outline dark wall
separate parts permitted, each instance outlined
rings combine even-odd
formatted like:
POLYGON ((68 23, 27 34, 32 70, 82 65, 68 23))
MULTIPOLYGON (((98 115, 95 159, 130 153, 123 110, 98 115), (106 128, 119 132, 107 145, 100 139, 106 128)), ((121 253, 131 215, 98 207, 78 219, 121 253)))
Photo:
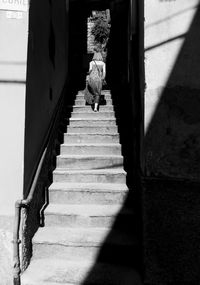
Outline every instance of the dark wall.
POLYGON ((165 179, 159 180, 154 179, 145 181, 144 188, 143 202, 144 216, 144 255, 145 277, 145 284, 152 285, 198 285, 200 280, 200 271, 199 273, 200 259, 199 239, 200 231, 200 210, 199 206, 200 200, 199 187, 199 183, 165 179))
MULTIPOLYGON (((136 148, 138 135, 138 128, 140 124, 138 121, 140 111, 139 102, 140 95, 139 84, 139 55, 138 57, 139 49, 139 37, 136 17, 137 13, 136 11, 130 12, 131 7, 130 4, 131 1, 111 1, 110 5, 111 21, 111 27, 110 36, 108 44, 108 52, 106 66, 107 74, 106 79, 112 93, 120 136, 120 141, 122 145, 122 152, 123 152, 125 168, 128 174, 128 180, 130 177, 130 184, 132 183, 138 167, 136 160, 136 148), (129 17, 133 17, 132 21, 129 17)), ((136 1, 133 1, 132 9, 137 9, 136 1)))
POLYGON ((67 25, 68 10, 67 12, 68 1, 64 0, 57 1, 55 0, 35 0, 30 2, 29 29, 28 60, 27 67, 27 79, 26 102, 25 135, 25 147, 24 170, 24 194, 27 195, 27 187, 39 157, 41 148, 56 105, 64 87, 67 75, 68 53, 67 43, 68 29, 67 25))
POLYGON ((87 59, 87 12, 86 5, 85 1, 74 0, 70 1, 69 10, 70 10, 69 25, 69 35, 70 39, 69 46, 69 55, 70 53, 69 62, 70 88, 75 95, 77 91, 85 88, 85 84, 86 74, 88 70, 87 59))

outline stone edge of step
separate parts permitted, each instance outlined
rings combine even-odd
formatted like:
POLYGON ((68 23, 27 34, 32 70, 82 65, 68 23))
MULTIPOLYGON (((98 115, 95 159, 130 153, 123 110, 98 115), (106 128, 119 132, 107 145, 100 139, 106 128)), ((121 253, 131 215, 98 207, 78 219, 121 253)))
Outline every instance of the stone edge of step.
MULTIPOLYGON (((86 114, 91 113, 89 114, 94 114, 94 111, 92 109, 88 109, 90 110, 83 112, 78 111, 80 110, 74 110, 73 113, 80 114, 84 114, 82 113, 86 114)), ((105 114, 103 113, 108 114, 113 114, 114 115, 115 114, 114 110, 103 110, 101 108, 97 114, 101 113, 105 114)), ((67 117, 66 119, 68 119, 67 117)), ((96 114, 95 115, 96 117, 96 114)))
POLYGON ((56 226, 49 226, 40 229, 33 238, 32 243, 36 245, 42 244, 45 245, 57 245, 71 247, 96 247, 98 248, 102 246, 102 242, 108 245, 119 246, 134 246, 135 242, 129 235, 128 233, 120 232, 119 230, 113 229, 109 227, 94 228, 68 227, 65 228, 56 226), (112 236, 108 235, 112 229, 112 236), (74 240, 75 235, 79 238, 74 240))
POLYGON ((125 174, 126 176, 126 173, 124 169, 122 168, 106 169, 90 169, 92 170, 84 169, 77 170, 61 168, 56 168, 53 172, 53 173, 57 174, 61 173, 60 174, 68 173, 75 174, 125 174))
POLYGON ((54 215, 73 216, 86 217, 114 217, 120 213, 120 215, 132 215, 132 211, 131 210, 127 208, 122 208, 124 207, 120 204, 114 204, 110 205, 104 204, 94 204, 96 205, 90 204, 60 204, 52 203, 48 205, 48 206, 45 210, 45 214, 49 215, 53 214, 54 215))
MULTIPOLYGON (((102 129, 107 128, 112 129, 110 128, 117 129, 118 128, 117 125, 113 125, 109 126, 111 125, 107 126, 75 126, 69 125, 66 127, 71 129, 76 128, 83 128, 81 129, 86 128, 92 128, 90 129, 95 128, 96 129, 97 128, 99 129, 104 128, 102 129)), ((108 134, 113 134, 109 132, 108 134)), ((103 132, 102 136, 104 134, 103 132)), ((98 132, 97 134, 99 134, 98 132)))
POLYGON ((80 143, 68 143, 64 142, 66 143, 61 144, 61 147, 72 146, 78 146, 76 147, 82 146, 80 147, 85 146, 89 146, 87 147, 96 146, 100 146, 98 147, 102 146, 115 147, 121 147, 121 144, 117 142, 118 143, 103 143, 105 142, 99 143, 82 143, 84 142, 80 143))
POLYGON ((86 120, 93 121, 116 121, 116 118, 101 118, 95 117, 97 118, 92 118, 88 117, 90 118, 82 117, 83 118, 79 117, 81 118, 76 118, 70 117, 69 120, 72 121, 88 121, 86 120))
POLYGON ((81 158, 95 158, 102 159, 106 158, 110 159, 115 158, 123 158, 123 156, 122 155, 114 154, 106 154, 108 155, 101 154, 103 155, 99 154, 79 154, 81 155, 77 154, 61 154, 56 157, 58 158, 78 158, 76 159, 81 158))
MULTIPOLYGON (((76 97, 75 99, 75 103, 77 101, 84 101, 85 103, 85 101, 84 97, 80 98, 81 97, 76 97)), ((107 98, 106 101, 108 100, 111 101, 112 100, 111 96, 110 98, 107 98)))
MULTIPOLYGON (((32 261, 32 263, 28 269, 22 275, 22 281, 23 281, 22 285, 49 285, 49 283, 49 281, 39 281, 42 279, 47 279, 51 278, 52 272, 54 277, 57 272, 66 272, 66 268, 70 269, 73 275, 74 270, 76 273, 80 269, 83 273, 81 274, 88 274, 93 268, 102 267, 99 277, 101 280, 102 272, 106 270, 111 274, 112 274, 111 278, 113 278, 113 282, 120 277, 116 276, 120 274, 126 274, 132 272, 132 268, 128 266, 110 264, 108 263, 103 263, 91 261, 87 261, 87 263, 84 261, 68 261, 60 259, 54 259, 50 260, 46 258, 38 259, 32 261), (46 268, 48 268, 48 273, 44 273, 46 268), (38 276, 37 272, 40 272, 39 276, 40 280, 36 277, 38 276)), ((55 281, 51 282, 50 284, 53 285, 63 284, 68 285, 80 284, 80 281, 74 280, 78 278, 76 278, 72 281, 65 281, 65 283, 58 283, 55 281)), ((80 275, 80 270, 79 273, 80 275)))
MULTIPOLYGON (((75 113, 81 113, 79 114, 86 113, 90 113, 94 114, 94 112, 91 107, 80 105, 72 106, 67 108, 72 111, 71 114, 74 112, 75 113)), ((112 112, 113 116, 115 114, 114 107, 111 105, 105 105, 107 106, 103 105, 105 106, 100 106, 99 112, 97 113, 103 113, 108 112, 108 113, 112 112)), ((69 119, 69 117, 66 117, 66 119, 69 119)))
MULTIPOLYGON (((70 136, 71 135, 77 135, 75 136, 82 135, 91 135, 91 136, 95 135, 102 136, 102 134, 100 133, 96 132, 98 133, 92 133, 92 134, 85 132, 87 133, 69 133, 70 136)), ((105 135, 115 136, 118 136, 119 138, 119 134, 117 133, 108 133, 106 134, 105 135)), ((68 133, 64 133, 65 137, 66 135, 67 137, 68 133)), ((104 136, 104 132, 103 134, 104 136)))
POLYGON ((88 191, 101 192, 105 192, 120 191, 118 192, 125 191, 129 191, 127 185, 124 183, 120 184, 119 182, 117 185, 117 183, 113 185, 113 183, 75 183, 71 182, 71 183, 58 182, 54 182, 50 185, 49 190, 52 191, 70 191, 68 190, 75 191, 88 191))
POLYGON ((119 134, 117 133, 102 133, 104 134, 98 133, 89 133, 85 132, 87 133, 64 133, 64 135, 65 137, 69 135, 72 136, 76 135, 74 136, 81 136, 79 135, 83 136, 81 135, 92 136, 96 135, 100 136, 104 135, 109 136, 107 135, 111 136, 115 136, 119 137, 119 134))

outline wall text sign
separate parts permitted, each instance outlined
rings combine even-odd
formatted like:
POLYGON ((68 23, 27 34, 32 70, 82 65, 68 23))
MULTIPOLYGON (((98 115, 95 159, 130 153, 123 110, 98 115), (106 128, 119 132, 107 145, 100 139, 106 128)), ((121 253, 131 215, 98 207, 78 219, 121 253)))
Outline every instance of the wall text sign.
POLYGON ((0 10, 15 11, 28 11, 28 6, 29 0, 0 0, 0 10))

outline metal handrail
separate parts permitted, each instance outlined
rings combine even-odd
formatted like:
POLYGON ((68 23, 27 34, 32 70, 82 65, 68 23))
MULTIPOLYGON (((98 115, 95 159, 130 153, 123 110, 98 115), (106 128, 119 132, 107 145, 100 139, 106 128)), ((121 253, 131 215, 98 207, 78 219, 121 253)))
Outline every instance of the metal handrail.
POLYGON ((14 220, 13 241, 13 263, 14 261, 13 268, 13 284, 16 285, 20 285, 21 283, 20 272, 21 274, 20 258, 20 254, 19 245, 21 241, 19 237, 19 233, 21 220, 21 209, 26 207, 29 206, 33 198, 37 183, 42 167, 47 151, 54 133, 54 131, 58 117, 58 116, 61 112, 63 104, 64 98, 64 92, 57 105, 57 106, 54 118, 52 119, 51 124, 48 130, 44 145, 43 146, 44 151, 43 151, 35 172, 33 180, 31 184, 30 190, 27 198, 25 199, 17 200, 15 203, 15 216, 14 220))
POLYGON ((20 263, 19 244, 22 242, 19 238, 19 233, 21 218, 21 210, 23 207, 27 207, 31 202, 35 191, 38 179, 42 166, 46 153, 47 149, 46 147, 43 153, 38 166, 36 173, 34 177, 34 181, 33 182, 28 196, 27 199, 17 200, 15 204, 15 218, 14 223, 13 242, 13 257, 14 265, 13 280, 13 284, 16 285, 21 285, 20 276, 21 271, 20 267, 20 263))

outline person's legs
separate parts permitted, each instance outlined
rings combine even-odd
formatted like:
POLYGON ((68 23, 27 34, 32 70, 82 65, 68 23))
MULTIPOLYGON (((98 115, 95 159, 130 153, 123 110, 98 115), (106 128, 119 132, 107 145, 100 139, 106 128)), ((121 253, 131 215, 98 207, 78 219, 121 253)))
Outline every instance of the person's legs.
POLYGON ((97 112, 98 110, 98 108, 100 96, 99 94, 95 94, 94 103, 94 111, 97 112))
POLYGON ((95 98, 94 101, 94 110, 95 112, 99 110, 98 109, 100 98, 102 87, 102 81, 100 80, 96 82, 95 98))

